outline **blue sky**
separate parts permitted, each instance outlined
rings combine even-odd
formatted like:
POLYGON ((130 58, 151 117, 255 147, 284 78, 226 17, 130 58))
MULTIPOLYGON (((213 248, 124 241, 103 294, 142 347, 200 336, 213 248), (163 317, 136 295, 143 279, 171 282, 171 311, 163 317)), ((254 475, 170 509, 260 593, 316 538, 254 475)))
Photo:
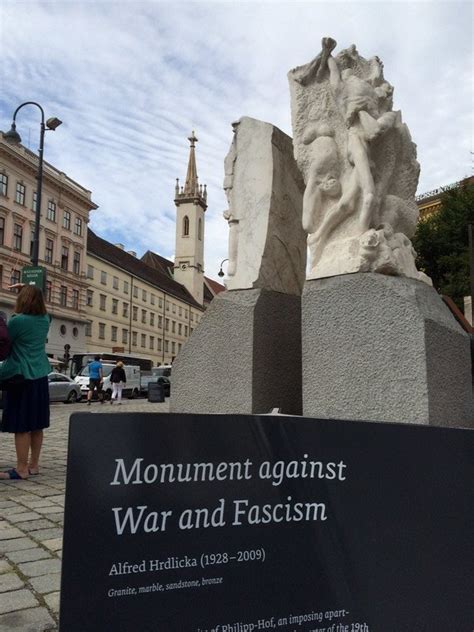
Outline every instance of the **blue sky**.
MULTIPOLYGON (((330 35, 338 41, 337 51, 354 43, 363 57, 378 55, 384 61, 386 78, 395 86, 394 110, 399 108, 417 146, 421 168, 419 193, 456 181, 472 173, 473 40, 471 3, 449 2, 224 2, 160 2, 74 1, 32 2, 2 0, 0 7, 0 129, 9 130, 13 110, 26 99, 41 102, 48 117, 55 115, 65 122, 57 131, 46 136, 45 158, 89 190, 100 208, 91 214, 91 227, 106 239, 142 253, 148 248, 171 258, 174 253, 174 188, 176 176, 184 180, 188 156, 188 136, 193 128, 198 136, 197 160, 200 182, 207 183, 209 208, 206 213, 206 275, 216 278, 220 261, 227 256, 227 225, 221 214, 227 204, 222 190, 223 161, 232 137, 231 122, 245 115, 271 122, 291 136, 288 70, 311 60, 319 52, 321 36, 330 35)), ((37 150, 39 131, 38 112, 33 108, 23 108, 17 124, 25 144, 37 150)))

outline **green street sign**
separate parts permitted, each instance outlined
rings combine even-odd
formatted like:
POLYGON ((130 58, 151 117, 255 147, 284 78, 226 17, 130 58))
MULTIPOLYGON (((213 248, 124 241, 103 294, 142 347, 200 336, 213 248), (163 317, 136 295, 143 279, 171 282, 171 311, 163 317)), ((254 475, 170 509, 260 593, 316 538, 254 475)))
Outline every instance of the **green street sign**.
POLYGON ((39 266, 27 266, 22 269, 21 276, 21 282, 27 285, 34 285, 40 288, 44 293, 46 288, 46 280, 47 272, 46 268, 39 266))

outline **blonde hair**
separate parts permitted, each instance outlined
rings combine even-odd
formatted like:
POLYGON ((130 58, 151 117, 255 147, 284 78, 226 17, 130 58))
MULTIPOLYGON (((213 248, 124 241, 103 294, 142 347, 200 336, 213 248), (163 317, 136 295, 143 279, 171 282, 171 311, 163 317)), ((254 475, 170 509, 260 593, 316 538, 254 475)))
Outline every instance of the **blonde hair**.
POLYGON ((118 362, 117 360, 117 367, 122 368, 123 368, 124 364, 120 359, 118 362))

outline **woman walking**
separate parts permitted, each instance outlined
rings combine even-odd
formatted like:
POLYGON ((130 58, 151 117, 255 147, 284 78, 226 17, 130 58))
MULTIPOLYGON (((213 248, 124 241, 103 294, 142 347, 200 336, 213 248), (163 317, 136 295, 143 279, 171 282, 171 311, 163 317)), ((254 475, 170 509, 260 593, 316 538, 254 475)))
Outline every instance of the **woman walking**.
POLYGON ((18 295, 14 314, 7 325, 11 344, 10 354, 0 368, 0 380, 8 387, 4 391, 4 404, 3 417, 0 423, 0 431, 14 433, 17 462, 16 467, 5 472, 0 472, 0 479, 15 480, 22 480, 39 473, 39 460, 43 439, 43 429, 49 427, 49 402, 48 375, 51 370, 45 350, 50 321, 46 311, 43 295, 40 289, 32 285, 22 287, 18 295))
POLYGON ((113 404, 113 400, 117 399, 118 404, 121 404, 123 386, 126 384, 126 375, 123 367, 124 365, 122 361, 118 361, 111 373, 110 380, 112 385, 113 391, 111 398, 111 404, 113 404))

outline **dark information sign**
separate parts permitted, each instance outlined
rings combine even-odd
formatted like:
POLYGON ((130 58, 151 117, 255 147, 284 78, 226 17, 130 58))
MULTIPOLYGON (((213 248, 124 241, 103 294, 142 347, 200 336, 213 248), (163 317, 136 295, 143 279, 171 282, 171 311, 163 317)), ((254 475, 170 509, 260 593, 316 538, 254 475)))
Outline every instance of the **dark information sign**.
POLYGON ((262 416, 143 414, 81 414, 71 416, 66 494, 60 621, 60 632, 260 632, 472 632, 474 628, 474 500, 474 430, 262 416))

